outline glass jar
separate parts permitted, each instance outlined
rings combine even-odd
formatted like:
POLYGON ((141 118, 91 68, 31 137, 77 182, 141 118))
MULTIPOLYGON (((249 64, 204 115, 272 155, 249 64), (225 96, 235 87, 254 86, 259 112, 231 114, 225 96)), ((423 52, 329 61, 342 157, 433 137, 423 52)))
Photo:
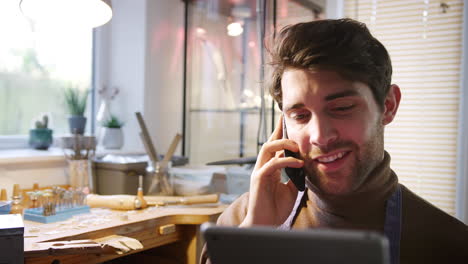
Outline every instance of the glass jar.
POLYGON ((173 195, 174 191, 173 190, 173 186, 172 179, 170 175, 169 171, 172 165, 171 161, 167 162, 161 161, 155 162, 149 161, 146 170, 146 186, 148 186, 146 193, 146 195, 173 195))

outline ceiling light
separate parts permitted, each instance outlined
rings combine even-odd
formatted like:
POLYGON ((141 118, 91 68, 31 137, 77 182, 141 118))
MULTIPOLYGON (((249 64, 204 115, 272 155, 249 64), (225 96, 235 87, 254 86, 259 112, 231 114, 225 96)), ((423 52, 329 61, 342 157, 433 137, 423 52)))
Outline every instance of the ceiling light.
POLYGON ((230 23, 227 27, 229 37, 230 36, 238 36, 242 34, 243 32, 243 28, 241 24, 242 23, 236 22, 232 22, 234 23, 230 23))
POLYGON ((112 12, 110 0, 22 0, 20 3, 20 8, 24 15, 36 23, 52 25, 56 25, 72 27, 89 27, 91 28, 98 27, 108 22, 112 17, 112 12))

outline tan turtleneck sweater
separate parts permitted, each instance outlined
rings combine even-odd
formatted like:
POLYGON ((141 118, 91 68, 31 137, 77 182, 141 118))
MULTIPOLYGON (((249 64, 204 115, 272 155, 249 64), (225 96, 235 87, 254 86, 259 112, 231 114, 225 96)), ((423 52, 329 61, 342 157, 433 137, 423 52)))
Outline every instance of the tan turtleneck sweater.
MULTIPOLYGON (((382 233, 384 229, 386 201, 393 193, 398 185, 398 178, 390 167, 390 155, 385 152, 384 160, 370 175, 362 185, 352 194, 344 196, 335 196, 322 193, 307 182, 308 189, 302 199, 291 226, 294 229, 314 228, 318 227, 363 230, 370 230, 382 233)), ((402 199, 402 213, 400 251, 400 263, 468 263, 468 229, 466 225, 427 202, 401 185, 402 199)), ((238 226, 243 220, 247 212, 248 200, 248 192, 240 197, 227 208, 219 218, 217 224, 227 226, 238 226)), ((205 247, 202 253, 201 263, 210 263, 205 247)))

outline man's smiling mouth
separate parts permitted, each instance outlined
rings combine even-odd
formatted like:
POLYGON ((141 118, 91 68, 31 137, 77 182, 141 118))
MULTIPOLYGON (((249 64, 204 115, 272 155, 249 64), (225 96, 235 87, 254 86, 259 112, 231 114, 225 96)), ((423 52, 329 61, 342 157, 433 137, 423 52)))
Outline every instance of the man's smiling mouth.
POLYGON ((322 163, 330 163, 340 159, 348 153, 350 151, 343 151, 330 155, 326 156, 322 156, 314 159, 314 160, 319 162, 322 163))

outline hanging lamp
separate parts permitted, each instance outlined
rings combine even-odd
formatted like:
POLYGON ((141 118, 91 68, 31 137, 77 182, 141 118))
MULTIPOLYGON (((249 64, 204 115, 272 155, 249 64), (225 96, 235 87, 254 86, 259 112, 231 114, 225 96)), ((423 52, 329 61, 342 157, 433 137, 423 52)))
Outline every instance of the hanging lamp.
POLYGON ((22 13, 28 18, 35 22, 43 24, 67 26, 70 27, 87 27, 91 28, 98 27, 107 23, 112 17, 112 10, 110 0, 21 0, 19 5, 22 13))

